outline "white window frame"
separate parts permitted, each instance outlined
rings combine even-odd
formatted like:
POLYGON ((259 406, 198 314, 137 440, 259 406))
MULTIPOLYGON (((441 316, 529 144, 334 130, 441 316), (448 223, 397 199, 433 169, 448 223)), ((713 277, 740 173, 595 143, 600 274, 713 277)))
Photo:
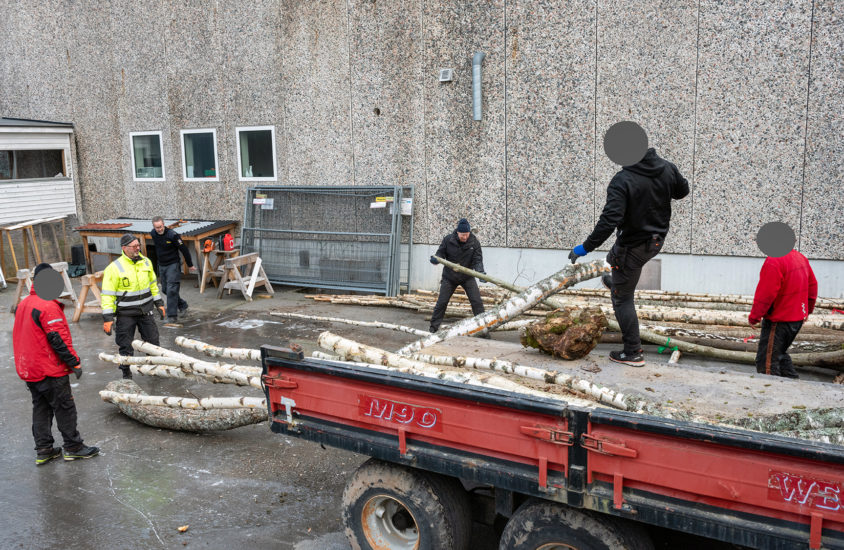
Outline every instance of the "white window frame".
POLYGON ((165 165, 164 146, 162 131, 143 131, 141 132, 129 132, 130 146, 131 169, 133 181, 138 182, 165 181, 166 177, 165 165), (133 138, 136 136, 145 136, 148 135, 156 135, 159 137, 159 141, 162 166, 162 177, 138 178, 136 176, 136 170, 133 138))
POLYGON ((180 134, 182 163, 182 177, 185 182, 214 182, 219 181, 219 165, 216 128, 204 128, 198 129, 180 130, 180 134), (189 178, 187 175, 186 152, 185 145, 185 135, 190 134, 198 134, 201 133, 211 133, 213 137, 212 139, 214 155, 215 177, 197 177, 189 178))
POLYGON ((256 126, 236 127, 236 136, 235 143, 237 158, 237 170, 239 181, 256 181, 273 182, 278 181, 277 155, 275 135, 275 125, 268 126, 256 126), (273 169, 274 177, 244 177, 242 174, 241 157, 240 136, 241 131, 255 131, 258 130, 271 130, 272 153, 273 169))

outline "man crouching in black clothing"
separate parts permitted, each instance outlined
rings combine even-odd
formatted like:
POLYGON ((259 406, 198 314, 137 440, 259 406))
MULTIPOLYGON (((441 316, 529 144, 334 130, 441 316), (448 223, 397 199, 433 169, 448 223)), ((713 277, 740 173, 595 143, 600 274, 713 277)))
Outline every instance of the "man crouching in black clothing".
MULTIPOLYGON (((454 232, 445 237, 436 252, 436 256, 449 261, 479 272, 484 273, 482 250, 479 240, 472 234, 469 223, 466 218, 461 218, 454 232)), ((431 317, 430 332, 434 333, 438 331, 451 297, 458 286, 463 288, 467 295, 474 315, 477 316, 485 311, 477 282, 474 277, 457 272, 448 267, 444 266, 440 286, 439 296, 431 317)), ((433 255, 430 260, 434 266, 438 263, 433 255)))

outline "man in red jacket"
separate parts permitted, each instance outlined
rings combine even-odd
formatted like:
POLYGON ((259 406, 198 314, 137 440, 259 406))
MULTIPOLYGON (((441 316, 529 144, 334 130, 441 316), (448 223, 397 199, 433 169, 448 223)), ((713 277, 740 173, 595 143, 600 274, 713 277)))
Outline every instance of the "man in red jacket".
POLYGON ((797 379, 797 374, 787 350, 795 339, 805 320, 813 311, 818 293, 817 281, 806 257, 792 248, 795 241, 791 230, 767 224, 761 229, 757 239, 760 249, 768 255, 762 267, 751 311, 748 318, 750 325, 762 324, 756 359, 757 372, 797 379), (779 235, 776 241, 765 242, 765 228, 785 232, 785 236, 779 235))
POLYGON ((16 309, 13 336, 14 357, 17 373, 26 383, 32 397, 33 412, 32 431, 35 440, 36 465, 42 465, 62 455, 62 448, 53 447, 52 422, 54 415, 57 426, 63 437, 64 461, 95 457, 100 452, 97 447, 86 446, 77 429, 77 413, 70 386, 69 374, 74 373, 78 379, 82 372, 78 355, 73 348, 69 328, 63 312, 64 305, 56 300, 63 287, 60 275, 48 264, 42 262, 34 270, 34 282, 29 296, 23 299, 16 309))

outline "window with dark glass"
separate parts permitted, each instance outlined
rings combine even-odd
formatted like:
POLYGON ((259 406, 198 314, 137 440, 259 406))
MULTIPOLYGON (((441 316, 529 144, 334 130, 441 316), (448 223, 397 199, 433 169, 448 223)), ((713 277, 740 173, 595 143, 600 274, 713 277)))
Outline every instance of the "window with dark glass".
POLYGON ((148 179, 164 179, 164 171, 161 138, 160 132, 151 132, 147 133, 134 133, 130 134, 131 138, 133 170, 133 176, 135 180, 148 179))
POLYGON ((274 180, 276 176, 274 131, 274 127, 249 127, 237 129, 238 139, 239 174, 241 179, 255 179, 274 180))
POLYGON ((217 179, 216 134, 214 130, 189 131, 182 131, 183 145, 184 179, 217 179))
POLYGON ((41 179, 67 176, 64 160, 63 149, 47 149, 45 150, 10 150, 0 151, 0 179, 41 179))

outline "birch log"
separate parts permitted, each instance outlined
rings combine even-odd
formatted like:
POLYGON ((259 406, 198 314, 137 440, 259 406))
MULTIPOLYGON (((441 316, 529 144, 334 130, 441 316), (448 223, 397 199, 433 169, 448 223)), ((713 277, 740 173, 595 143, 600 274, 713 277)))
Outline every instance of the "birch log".
MULTIPOLYGON (((693 338, 705 341, 715 341, 732 342, 738 344, 746 344, 755 347, 759 340, 758 338, 741 338, 733 336, 704 332, 686 328, 655 325, 651 325, 641 324, 639 328, 648 330, 666 336, 680 336, 686 338, 693 338)), ((794 341, 789 350, 801 352, 835 351, 844 347, 844 339, 839 342, 794 341)), ((699 345, 710 346, 710 342, 703 343, 690 341, 690 343, 698 343, 699 345)))
MULTIPOLYGON (((640 328, 640 336, 642 340, 662 345, 668 344, 672 348, 676 346, 681 352, 702 355, 728 361, 749 364, 755 364, 756 358, 756 352, 734 351, 702 346, 671 338, 669 343, 666 336, 640 328)), ((795 366, 818 366, 844 372, 844 349, 830 352, 796 353, 790 355, 795 366)), ((611 330, 621 331, 616 321, 608 319, 609 326, 611 330)))
MULTIPOLYGON (((232 364, 227 364, 204 362, 193 357, 139 340, 134 340, 132 344, 133 349, 154 356, 171 358, 181 360, 187 365, 191 365, 198 362, 208 365, 214 365, 230 371, 237 372, 251 376, 260 376, 262 372, 261 367, 256 367, 232 364)), ((247 349, 244 351, 253 352, 259 352, 259 350, 247 349)), ((238 348, 229 348, 232 349, 240 349, 238 348)))
POLYGON ((188 373, 182 370, 182 362, 164 357, 138 357, 124 356, 100 353, 98 358, 104 361, 115 363, 119 365, 129 365, 133 374, 174 378, 178 378, 192 380, 211 380, 210 377, 188 373))
POLYGON ((431 333, 427 331, 421 330, 410 327, 374 321, 360 321, 348 319, 329 317, 312 316, 308 315, 294 313, 280 312, 270 312, 270 315, 282 317, 309 320, 338 323, 360 326, 382 328, 404 332, 419 336, 425 336, 431 333))
MULTIPOLYGON (((690 293, 662 290, 635 290, 635 298, 664 301, 709 302, 716 302, 749 305, 753 303, 753 296, 745 295, 723 294, 690 293)), ((565 290, 564 295, 591 296, 600 296, 610 298, 608 289, 582 288, 565 290)), ((829 309, 844 309, 844 301, 837 299, 819 297, 816 302, 816 308, 829 309)))
POLYGON ((176 336, 175 343, 179 346, 200 351, 209 356, 230 358, 236 360, 248 360, 261 361, 260 350, 239 348, 223 348, 180 336, 176 336))
POLYGON ((622 393, 579 379, 565 373, 517 364, 504 360, 454 356, 437 356, 426 354, 413 354, 410 358, 430 364, 495 371, 526 378, 550 384, 554 384, 582 392, 600 402, 622 410, 640 410, 644 404, 643 400, 626 396, 622 393))
MULTIPOLYGON (((266 408, 250 408, 216 409, 211 410, 174 408, 165 406, 145 405, 124 402, 120 401, 114 403, 122 413, 139 422, 159 428, 181 431, 200 432, 226 430, 257 423, 268 420, 268 413, 266 408)), ((147 395, 133 380, 122 379, 109 382, 105 390, 123 395, 147 395)))
POLYGON ((599 276, 603 273, 610 271, 610 266, 604 259, 587 263, 568 265, 562 270, 544 279, 492 309, 472 318, 460 321, 444 329, 403 347, 397 352, 401 355, 407 355, 451 337, 467 335, 483 334, 527 310, 551 295, 575 284, 599 276))
MULTIPOLYGON (((724 350, 712 347, 700 346, 679 340, 671 339, 671 347, 677 346, 682 352, 707 356, 729 361, 751 364, 755 364, 755 353, 724 350)), ((844 349, 832 352, 792 354, 792 359, 794 364, 798 366, 819 366, 844 372, 844 349)), ((644 341, 660 345, 665 345, 666 337, 649 330, 643 329, 640 324, 640 338, 644 341)), ((494 278, 449 262, 448 266, 456 271, 489 281, 494 278)), ((503 283, 504 288, 515 291, 521 290, 519 286, 496 279, 496 284, 503 283)), ((608 317, 608 329, 620 332, 620 327, 614 319, 608 317)), ((565 307, 564 302, 551 298, 544 301, 553 307, 565 307)))
POLYGON ((356 342, 325 331, 318 338, 319 347, 335 351, 353 361, 376 365, 393 367, 398 371, 443 380, 486 387, 492 387, 514 392, 548 398, 554 398, 558 396, 526 387, 503 377, 493 375, 479 376, 469 372, 458 372, 439 369, 430 364, 356 342))
POLYGON ((113 391, 103 390, 98 393, 105 402, 160 406, 197 410, 250 408, 266 409, 266 402, 265 398, 247 397, 224 397, 190 398, 170 396, 156 396, 122 393, 113 391))

